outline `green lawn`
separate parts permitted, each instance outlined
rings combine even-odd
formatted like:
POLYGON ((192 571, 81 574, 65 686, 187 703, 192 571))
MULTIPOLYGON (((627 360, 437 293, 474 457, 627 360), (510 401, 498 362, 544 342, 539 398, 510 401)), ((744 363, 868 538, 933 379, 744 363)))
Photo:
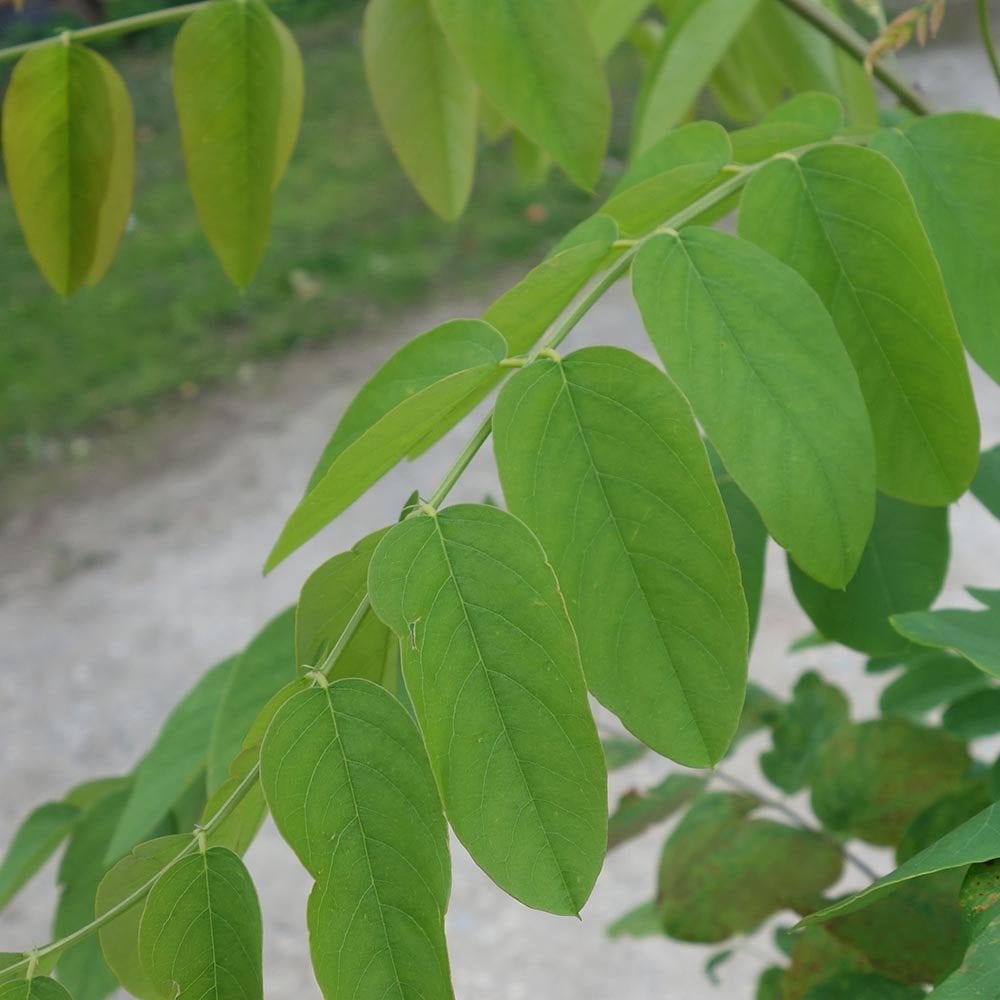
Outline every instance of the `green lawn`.
POLYGON ((128 82, 136 108, 138 173, 133 222, 106 280, 64 302, 48 289, 26 252, 6 191, 0 193, 0 470, 33 462, 70 436, 128 422, 186 383, 204 385, 228 377, 242 364, 365 327, 371 336, 394 311, 443 283, 459 288, 494 273, 500 263, 530 258, 591 209, 592 199, 555 177, 539 192, 519 187, 505 147, 488 150, 483 157, 470 210, 458 224, 441 223, 422 206, 399 171, 377 125, 364 82, 358 43, 360 11, 355 7, 295 28, 304 52, 308 94, 299 146, 277 195, 270 246, 260 273, 244 295, 229 285, 201 235, 184 178, 170 90, 169 49, 118 55, 117 61, 128 82), (525 219, 532 202, 545 206, 533 223, 525 219))

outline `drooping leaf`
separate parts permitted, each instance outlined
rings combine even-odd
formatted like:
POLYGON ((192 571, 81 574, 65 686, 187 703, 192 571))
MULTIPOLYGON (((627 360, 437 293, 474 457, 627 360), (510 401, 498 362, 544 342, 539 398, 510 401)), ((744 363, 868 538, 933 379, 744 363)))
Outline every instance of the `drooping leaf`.
POLYGON ((606 766, 609 771, 625 767, 642 757, 648 749, 641 743, 628 737, 611 737, 600 740, 604 754, 606 766))
POLYGON ((855 572, 874 518, 874 453, 867 413, 850 361, 820 300, 797 273, 747 242, 721 232, 694 227, 673 235, 656 236, 644 245, 633 266, 633 288, 646 328, 668 371, 689 400, 696 415, 736 483, 757 507, 769 532, 805 571, 829 586, 844 586, 855 572))
POLYGON ((249 728, 265 705, 282 687, 296 678, 295 638, 295 607, 289 607, 276 616, 251 640, 226 673, 225 684, 216 706, 207 751, 207 788, 211 793, 228 778, 230 763, 242 747, 249 728))
POLYGON ((639 100, 634 131, 634 150, 641 154, 682 120, 724 53, 753 12, 759 0, 686 0, 669 23, 658 53, 649 71, 639 100))
POLYGON ((1000 445, 996 445, 981 454, 979 466, 972 484, 971 490, 976 497, 996 518, 1000 519, 1000 445))
POLYGON ((892 616, 892 625, 901 635, 922 646, 950 650, 963 656, 981 670, 995 677, 1000 677, 1000 610, 990 608, 980 611, 960 609, 914 612, 892 616))
POLYGON ((812 781, 812 807, 817 817, 832 831, 857 836, 871 843, 888 845, 895 844, 911 819, 924 808, 958 786, 969 763, 969 756, 963 743, 943 730, 927 728, 900 717, 894 716, 856 724, 844 724, 824 742, 818 753, 812 781))
POLYGON ((950 551, 947 508, 920 507, 879 494, 877 501, 875 522, 856 572, 844 590, 836 590, 823 586, 790 563, 789 570, 796 598, 821 633, 829 639, 872 655, 887 655, 904 651, 908 644, 891 625, 889 619, 893 614, 929 608, 942 589, 947 570, 950 551))
POLYGON ((236 659, 230 658, 212 667, 182 699, 166 718, 153 745, 135 769, 134 779, 126 805, 105 853, 108 863, 116 861, 136 844, 149 836, 151 830, 169 811, 172 805, 199 775, 204 767, 217 709, 236 659))
POLYGON ((497 466, 509 508, 535 532, 553 565, 580 643, 581 656, 589 688, 643 743, 692 768, 711 766, 726 752, 738 723, 746 680, 746 611, 730 529, 697 428, 685 400, 665 375, 647 362, 619 348, 599 347, 576 351, 558 363, 544 358, 521 370, 505 386, 496 405, 493 424, 497 466))
MULTIPOLYGON (((367 574, 372 553, 385 531, 380 530, 365 537, 349 550, 328 560, 313 572, 303 585, 296 608, 295 633, 296 661, 299 666, 318 667, 332 650, 367 592, 367 574)), ((361 677, 377 682, 383 678, 387 642, 396 640, 369 609, 354 635, 339 655, 330 678, 361 677)))
POLYGON ((880 711, 887 715, 894 714, 920 716, 944 704, 981 690, 988 685, 988 678, 983 672, 961 658, 937 653, 909 667, 883 690, 879 700, 880 711))
MULTIPOLYGON (((95 915, 100 916, 124 900, 155 877, 164 867, 192 844, 191 834, 179 834, 164 837, 138 845, 107 872, 98 887, 96 896, 95 915)), ((100 944, 105 960, 124 989, 139 1000, 161 1000, 166 995, 157 988, 143 967, 139 952, 139 927, 145 901, 139 900, 122 914, 99 930, 100 944)))
POLYGON ((823 927, 834 937, 863 954, 871 964, 873 971, 898 982, 913 984, 937 981, 957 964, 961 957, 964 945, 963 933, 957 898, 961 876, 954 873, 943 873, 932 878, 906 884, 897 891, 860 911, 829 920, 823 927))
POLYGON ((806 918, 804 923, 820 922, 844 914, 853 912, 873 903, 905 882, 1000 857, 1000 803, 994 803, 978 814, 861 891, 836 902, 806 918))
POLYGON ((762 601, 766 561, 767 532, 756 509, 725 469, 717 453, 710 443, 706 442, 708 452, 718 488, 730 522, 747 607, 749 638, 751 645, 755 635, 762 601))
POLYGON ((362 37, 362 46, 369 87, 380 122, 406 174, 430 207, 447 220, 461 215, 472 187, 476 152, 477 91, 471 76, 453 54, 434 16, 430 0, 375 0, 366 7, 362 37))
POLYGON ((659 784, 645 791, 629 791, 621 798, 609 819, 608 834, 608 850, 638 836, 654 825, 665 820, 695 799, 706 788, 707 780, 699 775, 680 773, 670 775, 659 784))
POLYGON ((610 124, 610 101, 599 54, 574 0, 550 0, 542 6, 533 0, 506 0, 501 4, 470 3, 466 0, 432 0, 441 26, 459 60, 464 63, 491 104, 529 139, 547 151, 577 185, 590 189, 599 178, 610 124))
POLYGON ((14 70, 3 105, 3 149, 11 198, 31 254, 50 285, 61 295, 70 295, 84 283, 98 281, 110 265, 131 210, 134 169, 133 109, 121 77, 102 56, 79 45, 45 45, 22 56, 14 70))
POLYGON ((778 157, 753 176, 742 196, 739 233, 798 271, 818 294, 831 315, 854 364, 874 429, 879 489, 893 497, 919 504, 946 505, 966 491, 977 466, 979 439, 978 420, 965 359, 938 265, 903 179, 889 160, 874 151, 850 145, 825 145, 795 157, 778 157))
POLYGON ((619 235, 617 224, 606 215, 597 215, 583 223, 573 232, 574 242, 560 248, 490 306, 482 318, 502 333, 511 356, 525 353, 533 346, 605 261, 619 235))
POLYGON ((262 925, 258 899, 251 878, 239 858, 227 849, 217 847, 183 857, 160 877, 148 895, 139 924, 139 952, 144 970, 155 988, 165 997, 188 1000, 262 1000, 262 925))
POLYGON ((960 112, 915 119, 900 129, 886 129, 876 135, 871 146, 891 159, 902 174, 911 193, 941 269, 962 340, 975 360, 996 380, 1000 380, 1000 339, 996 335, 996 317, 1000 311, 1000 288, 992 278, 1000 265, 1000 212, 990 188, 1000 166, 1000 122, 991 116, 960 112))
POLYGON ((26 981, 12 982, 0 986, 0 1000, 72 1000, 71 996, 62 985, 50 978, 42 976, 38 976, 26 981))
POLYGON ((948 706, 942 718, 943 726, 960 738, 967 741, 993 735, 1000 732, 1000 689, 993 688, 973 692, 962 697, 948 706))
POLYGON ((262 783, 277 826, 317 882, 310 898, 308 914, 313 962, 324 995, 378 998, 390 994, 446 998, 452 996, 443 924, 451 887, 446 824, 420 735, 406 711, 387 692, 365 680, 350 679, 298 693, 279 710, 266 735, 261 754, 262 783))
POLYGON ((607 837, 606 777, 603 756, 586 695, 576 642, 552 571, 537 540, 517 518, 490 506, 461 505, 395 525, 384 537, 372 560, 368 581, 373 608, 400 638, 405 679, 452 826, 475 860, 498 885, 527 905, 559 913, 579 913, 601 868, 607 837))
POLYGON ((4 907, 42 866, 71 832, 82 812, 80 808, 64 801, 56 801, 43 804, 32 811, 18 827, 0 864, 0 910, 4 907))
POLYGON ((846 697, 837 686, 826 683, 816 672, 810 671, 801 676, 796 684, 791 701, 779 716, 772 733, 773 747, 760 757, 761 769, 770 782, 788 794, 793 794, 810 783, 818 754, 823 744, 849 717, 849 705, 846 697))
POLYGON ((703 794, 688 811, 665 844, 659 867, 658 896, 662 924, 667 934, 679 940, 706 943, 720 942, 735 934, 751 931, 770 915, 786 908, 809 912, 824 889, 840 876, 841 860, 839 849, 817 833, 748 816, 759 803, 753 797, 726 793, 703 794))
POLYGON ((262 0, 220 0, 190 15, 177 35, 173 57, 173 84, 188 180, 203 231, 229 277, 238 287, 245 287, 255 274, 265 250, 270 227, 272 195, 297 134, 301 103, 301 72, 294 72, 299 52, 262 0))
POLYGON ((957 788, 927 806, 912 819, 903 832, 896 847, 896 864, 902 864, 980 813, 992 803, 992 797, 986 781, 969 779, 957 788))
POLYGON ((480 320, 456 320, 444 324, 414 339, 394 354, 362 388, 338 425, 313 474, 308 491, 289 518, 264 567, 267 572, 329 523, 439 427, 440 420, 472 395, 494 383, 508 348, 502 336, 491 326, 480 320))
MULTIPOLYGON (((129 797, 129 787, 112 788, 108 793, 98 798, 79 820, 72 834, 60 864, 57 879, 60 886, 60 893, 53 923, 53 936, 59 939, 90 923, 94 916, 95 899, 98 886, 109 865, 104 861, 110 841, 115 832, 129 797)), ((89 936, 58 955, 57 970, 59 980, 71 993, 75 1000, 104 1000, 118 988, 115 976, 105 963, 97 936, 89 936)))

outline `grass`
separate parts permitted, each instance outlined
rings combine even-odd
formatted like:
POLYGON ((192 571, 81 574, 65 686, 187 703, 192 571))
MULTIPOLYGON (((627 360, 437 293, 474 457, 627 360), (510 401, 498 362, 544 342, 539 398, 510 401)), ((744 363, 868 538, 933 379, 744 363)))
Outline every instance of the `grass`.
POLYGON ((469 211, 457 225, 439 221, 421 204, 401 174, 378 127, 365 85, 359 50, 360 9, 352 7, 295 29, 305 58, 308 95, 299 146, 276 197, 270 246, 260 273, 244 295, 229 285, 201 234, 185 180, 170 90, 169 48, 116 56, 135 103, 138 165, 133 222, 105 281, 64 302, 48 289, 26 251, 6 190, 0 197, 0 470, 61 456, 69 439, 138 420, 164 398, 230 377, 240 366, 363 328, 373 333, 398 310, 445 282, 460 288, 496 272, 500 265, 533 256, 591 209, 592 199, 556 176, 540 191, 526 191, 517 184, 506 148, 485 149, 469 211))

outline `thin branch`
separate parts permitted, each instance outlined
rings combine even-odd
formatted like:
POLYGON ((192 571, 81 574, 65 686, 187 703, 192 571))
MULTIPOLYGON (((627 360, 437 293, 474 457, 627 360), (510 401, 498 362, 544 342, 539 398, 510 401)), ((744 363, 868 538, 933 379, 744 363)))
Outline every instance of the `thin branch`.
POLYGON ((872 881, 876 880, 881 876, 864 861, 853 853, 838 839, 824 829, 812 825, 800 816, 783 801, 762 794, 755 788, 717 767, 709 773, 725 784, 755 798, 764 805, 782 814, 798 827, 821 836, 837 848, 845 859, 872 881))
POLYGON ((147 29, 180 21, 215 1, 213 0, 200 0, 194 2, 131 16, 76 30, 64 30, 51 37, 0 49, 0 63, 14 60, 35 49, 71 42, 92 42, 105 40, 147 29))
POLYGON ((990 62, 995 77, 1000 87, 1000 59, 994 39, 990 19, 987 0, 978 0, 978 9, 980 30, 984 47, 990 62))
MULTIPOLYGON (((862 64, 870 47, 868 41, 848 24, 813 0, 779 0, 783 5, 824 34, 839 47, 862 64)), ((873 75, 898 97, 901 103, 918 115, 925 116, 933 113, 930 105, 908 82, 883 62, 877 61, 873 67, 873 75)))

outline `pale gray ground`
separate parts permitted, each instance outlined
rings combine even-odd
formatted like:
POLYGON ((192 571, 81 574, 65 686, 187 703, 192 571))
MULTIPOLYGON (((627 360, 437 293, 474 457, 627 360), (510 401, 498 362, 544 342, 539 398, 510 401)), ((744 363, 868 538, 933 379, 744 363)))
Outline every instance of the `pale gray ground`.
MULTIPOLYGON (((394 517, 412 488, 430 489, 475 424, 468 422, 417 463, 395 470, 361 503, 265 581, 258 572, 268 547, 292 506, 327 435, 358 385, 386 355, 411 336, 448 317, 477 314, 484 303, 468 302, 428 309, 404 322, 290 361, 114 444, 114 453, 57 476, 58 499, 22 503, 0 531, 0 845, 6 844, 20 815, 35 804, 92 775, 126 771, 153 736, 166 710, 208 665, 239 647, 268 617, 292 600, 311 566, 394 517)), ((609 942, 603 933, 607 922, 651 894, 661 830, 629 849, 612 853, 581 922, 527 911, 492 886, 457 846, 449 931, 457 995, 494 1000, 547 997, 567 1000, 745 998, 771 951, 767 940, 748 945, 722 970, 723 986, 712 988, 700 969, 711 950, 656 940, 609 942)), ((308 879, 270 826, 248 853, 265 912, 265 973, 268 996, 282 999, 319 996, 308 965, 303 916, 308 879)), ((782 555, 772 547, 764 615, 752 661, 752 678, 783 693, 806 665, 817 664, 850 689, 861 716, 872 710, 874 688, 849 654, 825 650, 789 657, 785 647, 809 627, 789 595, 782 555)), ((963 585, 1000 583, 1000 528, 974 500, 964 500, 953 516, 954 556, 943 603, 963 601, 963 585)), ((978 51, 939 47, 916 62, 918 75, 942 107, 970 103, 998 109, 978 51)), ((45 942, 52 901, 51 868, 0 917, 0 949, 22 948, 45 942)), ((609 341, 649 354, 626 287, 618 287, 594 311, 570 344, 609 341)), ((453 500, 479 500, 497 488, 487 447, 453 493, 453 500)), ((986 446, 1000 440, 1000 389, 977 376, 986 446)), ((613 782, 616 790, 656 781, 670 765, 650 757, 613 782)), ((755 784, 759 739, 744 746, 730 770, 755 784)), ((872 862, 885 866, 888 859, 874 852, 872 862)))

